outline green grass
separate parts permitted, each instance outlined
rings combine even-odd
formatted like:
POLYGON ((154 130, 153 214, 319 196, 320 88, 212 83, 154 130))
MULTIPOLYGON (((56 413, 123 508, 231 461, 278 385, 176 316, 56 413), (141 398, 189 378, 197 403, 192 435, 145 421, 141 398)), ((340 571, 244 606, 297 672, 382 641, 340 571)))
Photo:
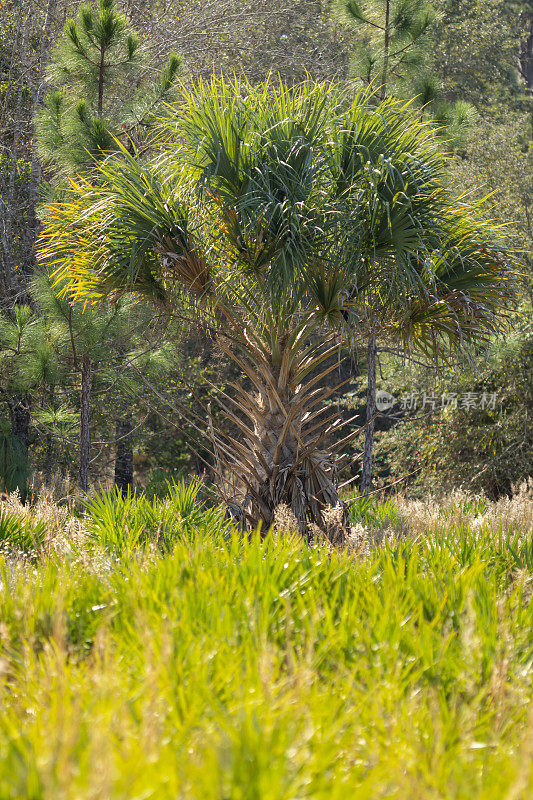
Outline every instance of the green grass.
POLYGON ((397 523, 400 517, 399 510, 397 505, 392 497, 387 497, 383 498, 378 496, 359 494, 356 490, 348 500, 349 515, 351 523, 361 523, 367 527, 373 529, 397 523))
POLYGON ((221 517, 179 487, 155 508, 142 499, 104 497, 89 504, 85 540, 57 554, 50 545, 36 561, 6 555, 0 562, 0 800, 150 800, 284 800, 364 798, 524 800, 533 796, 533 714, 532 710, 533 618, 531 540, 522 534, 498 533, 451 519, 430 537, 397 541, 391 537, 359 554, 306 545, 295 535, 246 539, 229 530, 221 517))

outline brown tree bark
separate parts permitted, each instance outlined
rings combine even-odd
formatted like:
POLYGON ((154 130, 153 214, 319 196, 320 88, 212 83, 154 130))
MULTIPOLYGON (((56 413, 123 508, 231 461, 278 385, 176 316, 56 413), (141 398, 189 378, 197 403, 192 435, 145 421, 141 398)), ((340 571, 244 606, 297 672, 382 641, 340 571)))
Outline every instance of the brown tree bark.
POLYGON ((80 431, 79 454, 79 487, 82 492, 87 492, 89 487, 90 435, 90 403, 92 380, 92 366, 91 361, 88 355, 84 355, 81 364, 80 401, 80 431))
POLYGON ((366 419, 365 438, 360 488, 361 493, 366 494, 370 491, 372 475, 373 449, 375 422, 374 418, 376 413, 376 374, 377 346, 376 337, 373 336, 369 339, 367 352, 368 356, 368 380, 366 404, 366 419))
POLYGON ((131 435, 133 429, 132 412, 128 412, 117 418, 116 423, 116 437, 117 441, 115 461, 114 483, 117 490, 125 494, 133 488, 133 451, 131 435))

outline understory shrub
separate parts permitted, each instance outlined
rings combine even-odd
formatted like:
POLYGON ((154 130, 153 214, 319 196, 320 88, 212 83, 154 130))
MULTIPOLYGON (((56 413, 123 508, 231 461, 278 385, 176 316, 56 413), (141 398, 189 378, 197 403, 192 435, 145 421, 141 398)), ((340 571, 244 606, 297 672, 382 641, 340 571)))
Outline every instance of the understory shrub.
POLYGON ((144 494, 122 493, 112 489, 88 499, 85 504, 86 515, 85 523, 90 536, 110 552, 119 553, 128 552, 151 544, 163 552, 169 551, 177 539, 194 537, 213 526, 220 524, 222 511, 208 503, 207 492, 200 481, 193 481, 188 484, 183 480, 169 484, 166 495, 149 498, 144 494))

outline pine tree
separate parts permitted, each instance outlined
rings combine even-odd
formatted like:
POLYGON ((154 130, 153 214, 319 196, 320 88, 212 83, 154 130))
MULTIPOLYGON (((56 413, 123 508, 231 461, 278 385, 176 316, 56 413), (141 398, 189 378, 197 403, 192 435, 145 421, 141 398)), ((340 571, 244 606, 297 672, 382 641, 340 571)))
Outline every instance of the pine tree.
MULTIPOLYGON (((149 135, 151 124, 164 103, 172 100, 176 81, 181 67, 181 58, 173 53, 156 81, 151 77, 149 52, 141 45, 141 38, 130 26, 126 17, 117 10, 113 0, 98 0, 96 7, 81 6, 77 19, 66 22, 63 36, 52 54, 48 76, 55 89, 47 96, 43 109, 37 116, 38 147, 44 160, 60 178, 71 174, 90 171, 94 164, 112 153, 119 154, 122 142, 131 152, 141 146, 149 135)), ((83 356, 77 363, 80 370, 80 486, 84 491, 88 485, 89 439, 91 379, 91 358, 83 356)), ((123 489, 133 481, 131 439, 132 421, 130 413, 116 420, 117 440, 116 485, 123 489)))
POLYGON ((435 12, 428 0, 367 0, 359 3, 354 0, 342 0, 336 4, 341 20, 356 30, 359 37, 355 48, 353 70, 355 74, 368 84, 373 84, 383 99, 387 94, 392 83, 402 79, 408 71, 421 65, 422 60, 421 39, 435 20, 435 12))
POLYGON ((37 144, 43 160, 58 173, 63 175, 88 169, 94 162, 117 150, 117 138, 130 146, 140 145, 146 137, 155 114, 164 103, 171 100, 181 65, 181 57, 172 53, 156 82, 151 76, 149 52, 141 44, 141 39, 128 23, 127 18, 117 10, 113 0, 98 0, 97 7, 81 6, 77 20, 71 19, 66 23, 63 34, 51 56, 47 79, 54 88, 47 96, 43 108, 36 116, 37 144))
POLYGON ((74 370, 79 376, 79 445, 78 483, 81 491, 86 492, 89 486, 91 396, 94 366, 98 363, 104 351, 109 348, 109 331, 113 321, 99 310, 90 308, 85 310, 79 305, 73 304, 68 297, 59 299, 48 275, 41 275, 32 282, 32 294, 34 302, 45 320, 52 336, 53 347, 55 352, 67 371, 74 370))
MULTIPOLYGON (((92 395, 96 387, 100 392, 106 385, 114 389, 118 383, 125 384, 123 362, 128 360, 131 352, 144 339, 147 322, 146 310, 140 309, 134 310, 130 301, 121 301, 113 305, 104 304, 93 306, 75 302, 67 292, 58 297, 58 288, 51 277, 42 273, 32 281, 31 292, 33 301, 45 326, 56 360, 63 370, 63 379, 66 384, 65 375, 76 373, 79 393, 78 484, 81 492, 87 492, 90 484, 90 462, 92 395)), ((132 464, 131 441, 131 408, 124 412, 116 424, 118 451, 122 453, 127 464, 132 464), (120 423, 123 419, 130 423, 127 429, 120 423)), ((122 473, 119 466, 119 475, 128 477, 126 482, 122 476, 121 489, 131 485, 132 469, 122 473)))

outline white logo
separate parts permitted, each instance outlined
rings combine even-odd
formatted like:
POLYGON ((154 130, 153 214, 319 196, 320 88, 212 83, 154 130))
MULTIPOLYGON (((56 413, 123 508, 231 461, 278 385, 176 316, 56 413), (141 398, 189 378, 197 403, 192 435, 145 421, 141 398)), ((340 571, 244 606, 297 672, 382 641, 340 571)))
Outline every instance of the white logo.
POLYGON ((376 392, 376 407, 378 411, 383 412, 389 409, 395 404, 395 399, 388 391, 381 389, 376 392))

